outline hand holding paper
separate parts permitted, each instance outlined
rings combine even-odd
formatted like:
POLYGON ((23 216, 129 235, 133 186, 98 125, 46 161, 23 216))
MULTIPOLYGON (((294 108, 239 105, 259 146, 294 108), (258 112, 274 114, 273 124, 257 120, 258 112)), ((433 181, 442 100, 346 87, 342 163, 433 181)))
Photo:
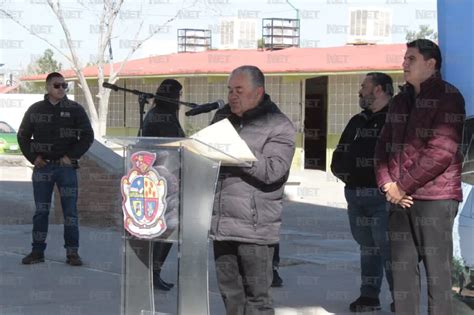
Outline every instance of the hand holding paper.
POLYGON ((224 119, 201 130, 190 137, 190 138, 198 140, 216 149, 240 160, 249 162, 258 160, 256 158, 247 145, 241 138, 228 119, 224 119))

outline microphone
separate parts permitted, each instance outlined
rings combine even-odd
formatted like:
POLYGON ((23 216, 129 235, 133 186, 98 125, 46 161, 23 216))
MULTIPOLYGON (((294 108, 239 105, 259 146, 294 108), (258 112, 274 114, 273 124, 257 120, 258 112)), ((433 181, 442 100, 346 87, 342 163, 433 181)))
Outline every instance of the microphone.
POLYGON ((113 84, 111 84, 107 82, 103 82, 102 86, 105 88, 107 88, 111 89, 115 91, 118 91, 118 86, 113 84))
POLYGON ((204 104, 196 107, 190 110, 185 113, 186 116, 192 116, 200 114, 209 112, 215 109, 220 109, 224 107, 225 106, 225 102, 221 99, 220 99, 216 101, 216 102, 204 104))

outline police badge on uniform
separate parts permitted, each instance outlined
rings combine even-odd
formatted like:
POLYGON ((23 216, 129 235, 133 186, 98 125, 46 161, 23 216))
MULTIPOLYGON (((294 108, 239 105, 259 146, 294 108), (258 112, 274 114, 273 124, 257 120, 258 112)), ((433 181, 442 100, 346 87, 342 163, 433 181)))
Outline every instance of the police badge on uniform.
POLYGON ((152 167, 157 154, 144 151, 140 151, 132 154, 130 160, 132 167, 129 171, 127 176, 122 177, 121 184, 121 190, 123 198, 122 204, 122 208, 124 215, 124 228, 131 234, 140 238, 150 239, 158 236, 165 232, 167 227, 164 216, 166 205, 167 183, 165 178, 160 175, 157 170, 152 167))

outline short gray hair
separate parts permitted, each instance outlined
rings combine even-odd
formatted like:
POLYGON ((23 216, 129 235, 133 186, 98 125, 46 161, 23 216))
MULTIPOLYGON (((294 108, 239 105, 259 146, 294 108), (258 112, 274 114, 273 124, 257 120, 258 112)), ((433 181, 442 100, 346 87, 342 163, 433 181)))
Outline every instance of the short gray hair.
POLYGON ((243 65, 233 70, 230 75, 231 76, 238 74, 243 73, 247 75, 251 78, 252 84, 255 87, 265 87, 265 80, 264 76, 262 72, 258 67, 250 65, 243 65))

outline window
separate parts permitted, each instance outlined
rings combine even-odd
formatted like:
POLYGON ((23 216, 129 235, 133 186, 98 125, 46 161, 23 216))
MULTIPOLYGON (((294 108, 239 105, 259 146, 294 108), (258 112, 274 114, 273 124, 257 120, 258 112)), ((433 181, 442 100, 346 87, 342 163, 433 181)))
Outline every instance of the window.
POLYGON ((350 13, 350 22, 349 43, 373 43, 386 41, 390 39, 391 14, 389 11, 377 9, 352 9, 350 13))

